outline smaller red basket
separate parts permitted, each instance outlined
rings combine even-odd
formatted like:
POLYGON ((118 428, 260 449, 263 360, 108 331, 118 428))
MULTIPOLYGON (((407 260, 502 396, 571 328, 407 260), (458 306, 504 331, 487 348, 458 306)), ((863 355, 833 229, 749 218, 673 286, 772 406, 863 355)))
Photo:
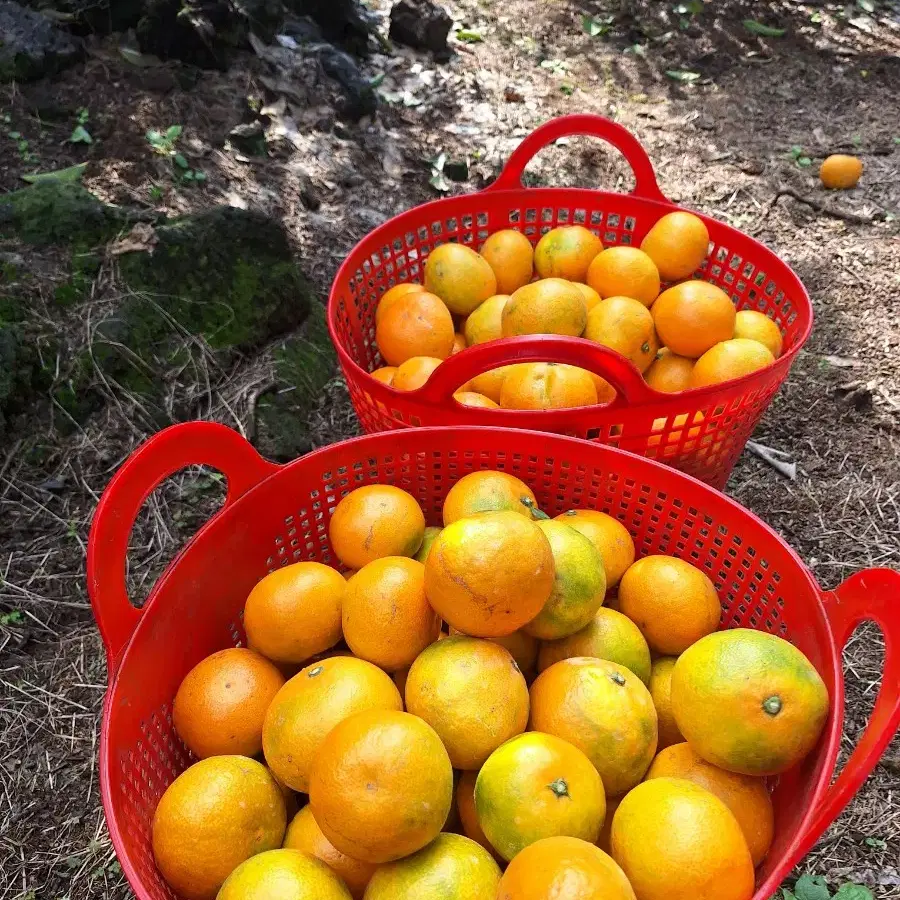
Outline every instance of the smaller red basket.
POLYGON ((722 287, 740 309, 759 310, 774 320, 783 333, 784 354, 767 368, 722 385, 676 394, 661 394, 648 386, 638 370, 620 355, 585 339, 549 336, 511 338, 469 348, 448 359, 417 392, 398 392, 369 374, 383 364, 375 343, 375 310, 382 293, 399 282, 423 280, 423 263, 433 248, 450 240, 479 248, 491 233, 513 227, 536 244, 542 235, 557 225, 583 224, 608 245, 638 245, 660 216, 680 208, 666 199, 658 186, 650 159, 636 138, 621 126, 596 115, 575 115, 551 120, 526 138, 513 153, 499 178, 484 191, 423 204, 389 220, 357 243, 336 275, 328 303, 328 325, 357 415, 366 433, 427 425, 488 425, 549 431, 587 439, 654 458, 722 488, 754 427, 779 388, 811 330, 813 317, 809 297, 798 277, 776 254, 740 231, 701 214, 710 234, 710 253, 696 276, 722 287), (556 361, 581 366, 607 379, 618 392, 609 405, 537 412, 473 408, 460 405, 451 395, 464 383, 483 372, 512 362, 556 361), (539 150, 561 137, 578 134, 604 138, 624 155, 635 175, 635 190, 629 194, 567 188, 524 189, 521 179, 526 165, 539 150))

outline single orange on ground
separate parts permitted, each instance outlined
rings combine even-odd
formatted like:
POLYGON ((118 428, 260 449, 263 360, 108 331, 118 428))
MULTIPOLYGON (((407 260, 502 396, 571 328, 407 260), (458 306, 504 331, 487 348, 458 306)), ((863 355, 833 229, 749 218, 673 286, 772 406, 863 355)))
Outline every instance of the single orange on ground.
POLYGON ((508 374, 516 368, 514 364, 493 369, 474 377, 470 383, 471 390, 486 396, 499 405, 503 382, 508 374))
POLYGON ((640 900, 750 900, 754 892, 754 870, 747 844, 737 820, 725 804, 715 795, 691 782, 680 778, 655 778, 637 786, 621 801, 613 819, 611 834, 612 856, 622 868, 640 900))
POLYGON ((238 866, 225 882, 215 900, 352 900, 352 896, 343 882, 328 866, 311 854, 293 849, 275 849, 257 855, 238 866))
POLYGON ((425 289, 421 284, 415 283, 401 283, 387 290, 380 299, 376 309, 375 318, 376 326, 380 322, 381 318, 393 304, 398 299, 406 294, 423 292, 425 289))
POLYGON ((452 636, 426 647, 412 665, 406 681, 405 698, 407 711, 420 717, 436 731, 447 750, 454 768, 464 770, 477 770, 500 744, 525 730, 529 713, 529 693, 524 677, 508 651, 493 642, 465 636, 452 636))
POLYGON ((426 526, 422 543, 414 558, 424 564, 433 543, 437 536, 443 528, 435 526, 426 526))
POLYGON ((753 310, 739 310, 736 315, 734 338, 755 340, 767 347, 776 360, 781 354, 783 347, 783 338, 780 330, 774 320, 760 312, 753 310))
POLYGON ((582 225, 557 227, 546 233, 536 245, 534 253, 534 264, 538 274, 542 278, 554 277, 577 282, 585 282, 588 268, 592 260, 603 248, 601 239, 582 225))
POLYGON ((355 656, 373 663, 389 673, 410 666, 422 650, 437 639, 440 632, 440 619, 426 600, 424 590, 424 565, 419 561, 405 557, 387 557, 373 561, 362 568, 348 582, 342 610, 343 636, 355 656))
POLYGON ((577 509, 568 511, 555 518, 579 531, 595 545, 603 560, 608 589, 616 586, 624 573, 633 562, 635 557, 634 543, 627 529, 615 518, 599 511, 593 510, 577 509))
POLYGON ((721 605, 713 583, 704 572, 683 560, 663 555, 650 555, 635 562, 626 572, 619 585, 618 598, 620 611, 637 624, 652 650, 662 655, 677 655, 701 638, 715 631, 721 618, 721 605))
POLYGON ((467 342, 464 334, 459 332, 455 332, 453 343, 451 350, 451 356, 467 348, 467 342))
POLYGON ((646 253, 655 264, 662 280, 669 282, 687 278, 701 266, 706 256, 709 245, 709 234, 705 223, 698 217, 690 213, 679 211, 665 215, 657 221, 642 241, 640 249, 646 253))
POLYGON ((408 856, 432 841, 441 831, 453 801, 453 771, 447 753, 435 731, 418 717, 402 712, 371 710, 353 715, 331 730, 322 744, 313 768, 310 786, 310 806, 317 822, 325 835, 337 849, 355 859, 373 863, 382 863, 408 856))
POLYGON ((422 356, 414 356, 397 367, 392 384, 396 390, 407 391, 417 390, 423 386, 443 360, 434 357, 422 356))
POLYGON ((449 357, 453 348, 455 333, 451 313, 437 295, 426 292, 406 294, 398 298, 383 315, 376 328, 376 343, 382 356, 389 365, 398 366, 413 357, 427 356, 442 359, 449 357))
POLYGON ((694 752, 687 742, 671 745, 656 756, 647 773, 647 780, 660 777, 683 778, 715 794, 730 810, 738 821, 748 845, 754 866, 758 866, 765 857, 773 840, 774 828, 774 812, 770 795, 762 778, 728 772, 705 761, 694 752))
POLYGON ((729 381, 762 369, 774 362, 775 358, 767 347, 758 341, 736 338, 716 344, 702 355, 696 362, 691 378, 692 387, 697 388, 729 381))
POLYGON ((194 755, 201 759, 217 755, 256 755, 262 750, 262 727, 267 708, 284 683, 284 678, 274 664, 254 651, 244 648, 228 648, 205 658, 188 672, 177 691, 173 705, 173 723, 177 733, 194 755))
POLYGON ((454 399, 465 406, 474 408, 500 409, 499 404, 484 395, 470 391, 463 391, 453 394, 454 399))
POLYGON ((292 789, 305 793, 309 791, 310 772, 322 741, 334 726, 355 713, 371 709, 402 711, 402 697, 389 676, 374 665, 351 656, 341 656, 319 661, 307 667, 287 682, 275 697, 266 714, 263 732, 263 747, 266 760, 274 775, 292 789))
POLYGON ((531 687, 531 728, 565 739, 584 752, 601 775, 608 796, 621 796, 642 780, 657 750, 657 715, 649 692, 641 680, 624 666, 592 657, 575 657, 558 662, 541 673, 531 687))
POLYGON ((423 540, 425 525, 424 516, 418 504, 410 494, 394 486, 374 484, 357 488, 342 498, 336 507, 329 524, 329 538, 336 554, 342 563, 350 568, 359 569, 373 560, 388 556, 413 556, 418 550, 423 540))
POLYGON ((510 294, 522 286, 530 282, 533 274, 533 262, 534 252, 530 241, 525 235, 512 229, 507 229, 496 232, 488 237, 480 249, 481 256, 486 260, 493 270, 497 281, 497 290, 503 294, 510 294))
POLYGON ((477 817, 474 798, 474 790, 478 772, 474 771, 464 771, 460 777, 456 791, 456 804, 462 830, 465 836, 479 844, 498 859, 501 859, 485 836, 477 817))
POLYGON ((260 763, 244 756, 224 755, 202 760, 189 767, 170 784, 157 805, 152 822, 152 847, 157 865, 165 880, 177 894, 189 900, 213 900, 225 880, 238 865, 255 854, 280 847, 286 824, 285 802, 281 790, 267 769, 260 763))
POLYGON ((346 591, 346 581, 335 569, 317 562, 299 562, 280 568, 263 578, 251 591, 244 608, 244 625, 250 647, 272 660, 281 663, 301 663, 335 645, 341 638, 340 610, 346 591))
POLYGON ((489 297, 498 293, 496 276, 488 262, 471 248, 457 243, 447 243, 437 247, 428 255, 425 265, 425 289, 439 296, 454 315, 467 316, 489 297))
POLYGON ((525 482, 516 477, 504 472, 493 470, 470 472, 453 485, 443 502, 442 515, 445 526, 460 519, 484 512, 507 510, 519 513, 529 519, 533 519, 533 510, 537 509, 537 502, 534 494, 525 482))
POLYGON ((701 280, 692 280, 677 284, 660 294, 652 309, 652 317, 660 342, 672 352, 681 356, 697 359, 717 343, 731 339, 734 333, 736 312, 733 302, 721 288, 701 280))
POLYGON ((849 189, 856 186, 863 171, 863 163, 856 157, 843 154, 833 154, 826 158, 820 167, 819 176, 822 183, 827 189, 849 189))
POLYGON ((502 309, 501 326, 503 337, 539 334, 554 334, 566 336, 580 336, 584 330, 587 317, 587 308, 583 294, 573 283, 559 278, 546 278, 524 286, 513 293, 502 309))
POLYGON ((475 310, 466 319, 464 332, 467 345, 471 346, 502 338, 502 311, 510 298, 508 294, 497 294, 487 299, 475 310))
POLYGON ((502 858, 509 861, 527 846, 543 838, 564 835, 594 842, 599 835, 606 809, 604 786, 599 774, 585 754, 570 743, 550 734, 529 732, 511 739, 494 751, 479 772, 475 783, 475 803, 478 819, 486 837, 502 858))
POLYGON ((587 284, 591 287, 602 297, 625 296, 640 301, 645 307, 650 307, 660 292, 660 279, 658 270, 652 259, 640 249, 629 246, 613 246, 602 251, 592 260, 587 273, 587 284))
POLYGON ((693 359, 680 356, 663 347, 659 351, 656 358, 645 373, 645 379, 648 385, 656 390, 666 393, 673 393, 688 390, 691 386, 691 376, 695 363, 693 359))
POLYGON ((590 285, 578 282, 573 282, 581 292, 584 298, 586 306, 588 312, 601 302, 602 298, 600 294, 590 285))
POLYGON ((533 410, 571 408, 594 405, 597 401, 597 392, 592 375, 583 369, 562 363, 526 363, 514 366, 504 379, 500 394, 500 407, 508 409, 533 410))
POLYGON ((640 301, 624 296, 615 296, 605 299, 588 313, 584 337, 615 350, 631 361, 643 374, 650 366, 656 357, 659 346, 652 314, 640 301))
POLYGON ((375 370, 371 373, 372 377, 381 382, 389 386, 392 386, 395 373, 396 373, 396 367, 390 366, 384 366, 375 370))
POLYGON ((425 593, 430 604, 449 625, 469 635, 481 637, 495 637, 509 634, 519 629, 538 614, 551 594, 554 582, 554 564, 550 543, 534 522, 512 510, 486 513, 456 521, 446 527, 436 539, 425 564, 425 593))
POLYGON ((673 670, 671 690, 672 708, 679 728, 696 753, 709 762, 730 771, 756 776, 780 774, 795 765, 811 751, 821 734, 829 709, 829 696, 821 677, 803 653, 787 641, 765 632, 741 628, 718 632, 700 640, 681 655, 673 670))
POLYGON ((672 675, 677 658, 673 656, 664 656, 653 659, 649 683, 649 688, 658 716, 658 749, 662 750, 674 744, 682 743, 684 738, 677 726, 672 708, 671 697, 671 687, 672 675))
POLYGON ((500 880, 497 900, 636 900, 634 892, 623 871, 607 853, 586 841, 569 837, 549 837, 536 842, 527 847, 511 862, 500 880))

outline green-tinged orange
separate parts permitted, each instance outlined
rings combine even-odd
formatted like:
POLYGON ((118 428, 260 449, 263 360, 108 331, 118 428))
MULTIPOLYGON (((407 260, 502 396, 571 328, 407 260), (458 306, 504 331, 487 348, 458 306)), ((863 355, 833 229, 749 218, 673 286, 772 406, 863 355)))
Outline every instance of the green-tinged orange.
POLYGON ((232 872, 217 895, 217 900, 352 900, 352 896, 347 887, 328 866, 311 854, 293 849, 275 849, 257 855, 246 861, 232 872))
POLYGON ((498 293, 496 277, 491 267, 485 259, 469 247, 456 243, 447 243, 434 248, 428 256, 425 265, 425 289, 441 298, 452 313, 461 316, 467 316, 488 298, 498 293))
POLYGON ((424 532, 422 544, 413 558, 424 564, 433 543, 439 533, 442 529, 436 526, 427 526, 424 532))
POLYGON ((509 299, 509 294, 497 294, 487 299, 474 310, 466 319, 464 331, 467 346, 472 346, 490 341, 497 340, 502 337, 502 312, 509 299))
POLYGON ((583 226, 578 225, 556 227, 541 237, 534 250, 534 266, 539 276, 544 279, 554 277, 575 282, 586 282, 587 271, 592 260, 603 248, 600 238, 583 226))
POLYGON ((585 509, 568 510, 556 518, 580 532, 594 544, 603 560, 608 589, 615 587, 628 567, 634 562, 635 552, 634 542, 625 526, 616 519, 600 511, 585 509))
POLYGON ((453 485, 445 498, 442 511, 444 525, 484 512, 494 512, 506 510, 516 512, 530 519, 534 518, 533 512, 537 507, 535 495, 527 484, 520 479, 507 473, 493 470, 470 472, 453 485))
POLYGON ((670 656, 662 656, 653 660, 648 687, 657 712, 659 737, 657 749, 661 750, 669 746, 683 742, 684 738, 679 730, 673 714, 671 699, 671 687, 672 675, 678 657, 670 656))
POLYGON ((583 293, 576 285, 561 278, 547 278, 522 286, 512 294, 503 307, 501 315, 501 329, 503 337, 539 334, 555 334, 567 336, 580 336, 584 330, 587 318, 587 308, 583 293))

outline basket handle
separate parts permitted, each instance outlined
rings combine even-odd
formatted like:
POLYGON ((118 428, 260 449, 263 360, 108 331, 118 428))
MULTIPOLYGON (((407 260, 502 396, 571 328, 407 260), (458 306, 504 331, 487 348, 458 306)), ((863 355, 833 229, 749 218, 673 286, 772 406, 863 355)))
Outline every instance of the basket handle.
POLYGON ((276 465, 263 459, 247 440, 235 431, 221 424, 209 422, 189 422, 168 427, 145 442, 122 464, 103 493, 94 515, 90 531, 87 555, 87 582, 93 613, 106 650, 110 681, 115 673, 121 655, 132 635, 142 614, 129 600, 126 585, 126 561, 130 534, 139 510, 155 488, 169 476, 189 465, 207 465, 220 471, 227 478, 227 493, 222 509, 226 508, 243 494, 277 469, 276 465))
POLYGON ((523 189, 522 176, 527 165, 539 151, 563 136, 586 135, 601 138, 620 151, 630 166, 635 178, 633 196, 664 203, 671 203, 660 190, 650 158, 636 137, 622 126, 604 117, 590 114, 576 114, 553 119, 540 126, 525 138, 511 154, 498 178, 485 191, 523 189))
POLYGON ((550 361, 565 363, 586 369, 607 380, 619 393, 612 405, 639 404, 653 399, 656 393, 648 387, 638 369, 619 353, 590 340, 556 335, 531 335, 496 340, 473 346, 448 358, 434 372, 424 386, 410 396, 427 403, 446 405, 462 384, 489 370, 514 363, 550 361))

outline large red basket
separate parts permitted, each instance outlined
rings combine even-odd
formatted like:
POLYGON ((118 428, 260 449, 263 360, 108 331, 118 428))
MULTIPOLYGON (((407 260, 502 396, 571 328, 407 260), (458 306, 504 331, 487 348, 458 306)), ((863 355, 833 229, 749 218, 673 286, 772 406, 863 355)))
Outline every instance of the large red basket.
POLYGON ((722 488, 754 427, 775 394, 811 330, 813 315, 808 295, 795 273, 769 249, 736 229, 701 214, 710 233, 710 251, 697 276, 723 287, 740 309, 760 310, 775 321, 784 335, 784 354, 770 367, 724 385, 673 395, 653 391, 626 358, 584 339, 549 336, 510 338, 465 350, 444 363, 420 390, 402 393, 371 377, 370 372, 384 364, 376 348, 374 314, 379 299, 389 287, 404 281, 422 281, 424 261, 433 248, 451 240, 478 248, 492 232, 513 227, 534 242, 556 225, 582 224, 594 231, 606 245, 638 243, 663 214, 678 208, 660 192, 649 156, 626 129, 597 115, 574 115, 550 121, 526 138, 511 156, 500 177, 487 190, 421 205, 389 220, 358 243, 341 266, 331 290, 328 307, 328 325, 357 415, 367 433, 423 425, 490 425, 550 431, 585 438, 660 460, 722 488), (606 378, 617 390, 617 398, 608 406, 534 412, 463 407, 451 395, 476 374, 515 361, 560 361, 582 366, 606 378), (529 160, 542 148, 561 137, 583 133, 602 138, 621 151, 634 172, 635 190, 629 194, 567 188, 525 189, 521 177, 529 160), (676 417, 687 414, 693 427, 685 429, 676 417))
POLYGON ((241 618, 244 600, 259 579, 280 566, 299 560, 334 562, 327 528, 336 503, 346 492, 367 483, 394 483, 416 496, 430 524, 439 524, 443 498, 458 479, 474 469, 498 468, 521 477, 533 488, 541 507, 553 516, 572 507, 598 508, 620 519, 633 535, 639 554, 664 553, 681 557, 704 569, 716 584, 724 609, 722 627, 747 626, 786 637, 806 653, 826 682, 832 702, 828 723, 818 746, 800 766, 782 776, 774 791, 777 838, 760 872, 755 900, 766 900, 863 783, 900 724, 900 574, 881 568, 858 573, 833 591, 823 591, 795 553, 766 524, 719 492, 660 464, 607 447, 561 436, 493 428, 428 428, 366 436, 321 449, 283 467, 267 462, 238 434, 218 424, 192 423, 170 427, 140 447, 114 476, 97 507, 88 547, 88 583, 93 609, 108 655, 109 679, 101 729, 99 782, 113 844, 124 871, 139 900, 173 898, 153 862, 149 832, 154 809, 165 788, 193 759, 172 729, 172 701, 183 676, 207 654, 245 641, 241 618), (190 464, 206 464, 223 472, 229 486, 224 508, 200 531, 159 579, 142 610, 128 602, 125 578, 129 534, 139 508, 162 479, 190 464), (844 703, 841 650, 859 622, 877 621, 886 639, 882 686, 866 731, 834 785, 831 781, 841 737, 844 703))

